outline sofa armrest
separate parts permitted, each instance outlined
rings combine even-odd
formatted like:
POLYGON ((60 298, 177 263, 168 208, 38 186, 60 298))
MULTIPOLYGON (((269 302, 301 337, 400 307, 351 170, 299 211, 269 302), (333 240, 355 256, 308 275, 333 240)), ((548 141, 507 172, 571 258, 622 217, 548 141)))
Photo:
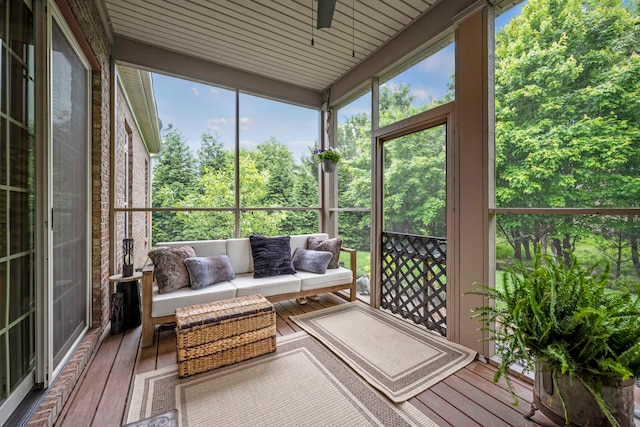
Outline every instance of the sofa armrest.
POLYGON ((356 284, 357 276, 356 278, 357 263, 356 258, 357 260, 357 250, 353 249, 342 247, 341 252, 349 253, 350 257, 349 268, 352 272, 352 281, 350 289, 350 301, 355 301, 357 297, 356 288, 356 284))

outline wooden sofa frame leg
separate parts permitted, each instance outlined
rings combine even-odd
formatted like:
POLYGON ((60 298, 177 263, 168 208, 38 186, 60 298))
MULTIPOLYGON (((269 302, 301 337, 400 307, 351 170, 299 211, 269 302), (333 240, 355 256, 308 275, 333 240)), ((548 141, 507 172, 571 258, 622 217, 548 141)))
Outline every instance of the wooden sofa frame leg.
POLYGON ((141 339, 142 347, 147 347, 152 345, 154 340, 154 332, 155 326, 152 316, 151 318, 152 302, 153 280, 153 265, 144 267, 143 271, 142 286, 142 328, 141 339))
POLYGON ((356 286, 357 275, 356 277, 357 262, 356 259, 357 255, 357 251, 353 249, 345 248, 341 248, 341 252, 342 251, 349 253, 350 257, 350 269, 352 273, 352 280, 351 284, 350 289, 349 301, 356 301, 357 297, 356 286))

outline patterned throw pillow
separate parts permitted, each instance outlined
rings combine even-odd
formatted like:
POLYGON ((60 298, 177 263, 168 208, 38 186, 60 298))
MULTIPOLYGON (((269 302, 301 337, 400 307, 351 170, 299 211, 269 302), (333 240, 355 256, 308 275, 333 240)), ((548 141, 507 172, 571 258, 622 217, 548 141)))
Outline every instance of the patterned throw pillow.
POLYGON ((332 258, 332 254, 330 252, 322 251, 308 250, 298 247, 294 253, 292 261, 295 269, 299 271, 305 271, 320 274, 325 274, 328 265, 332 258))
POLYGON ((191 289, 200 289, 223 281, 232 280, 235 276, 229 257, 225 253, 220 255, 209 257, 196 257, 184 259, 184 262, 189 273, 191 289))
POLYGON ((271 237, 257 236, 250 236, 250 242, 254 266, 254 278, 268 277, 273 276, 289 274, 295 274, 296 272, 291 259, 290 236, 271 237))
POLYGON ((189 246, 175 248, 161 247, 147 253, 154 265, 154 274, 159 293, 167 293, 189 285, 189 274, 185 265, 184 260, 190 257, 195 257, 195 250, 189 246))
POLYGON ((316 237, 310 236, 307 242, 307 249, 314 250, 330 252, 333 255, 329 263, 328 268, 330 269, 334 269, 339 267, 339 260, 340 252, 342 245, 343 241, 340 237, 328 239, 323 241, 316 237))

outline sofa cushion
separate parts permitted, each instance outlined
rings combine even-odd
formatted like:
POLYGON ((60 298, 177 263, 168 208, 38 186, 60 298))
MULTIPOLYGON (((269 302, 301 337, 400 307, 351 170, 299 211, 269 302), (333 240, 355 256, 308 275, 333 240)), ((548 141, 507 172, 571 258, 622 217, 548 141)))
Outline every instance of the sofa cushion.
POLYGON ((189 287, 179 289, 168 294, 159 294, 157 286, 153 287, 151 317, 158 317, 175 314, 176 308, 234 298, 236 295, 236 287, 229 282, 221 282, 214 285, 203 288, 199 290, 195 290, 189 287))
POLYGON ((307 246, 308 238, 313 236, 321 240, 325 240, 329 238, 329 235, 325 233, 316 233, 314 234, 291 235, 290 237, 291 253, 293 254, 297 248, 302 247, 300 248, 309 249, 307 246))
POLYGON ((159 290, 159 293, 168 293, 180 288, 189 286, 189 275, 184 260, 190 257, 195 257, 195 250, 189 246, 182 246, 173 248, 161 247, 149 252, 148 255, 154 265, 154 273, 159 290))
POLYGON ((238 239, 229 239, 227 242, 227 253, 230 258, 233 269, 236 275, 246 273, 253 272, 253 259, 251 251, 251 247, 249 238, 240 238, 238 239))
POLYGON ((249 236, 254 269, 254 277, 259 278, 297 273, 296 272, 291 259, 290 236, 267 237, 261 236, 249 236))
POLYGON ((237 289, 237 296, 243 296, 257 294, 267 297, 269 296, 300 291, 301 279, 293 275, 283 275, 258 278, 254 278, 252 273, 246 273, 244 274, 236 274, 236 277, 231 282, 237 289))
POLYGON ((188 258, 184 260, 186 266, 189 273, 190 285, 192 289, 200 289, 223 281, 227 281, 233 279, 235 275, 231 265, 229 257, 225 254, 221 254, 213 257, 198 257, 188 258))
POLYGON ((332 258, 332 254, 330 252, 309 250, 301 248, 297 248, 293 256, 292 260, 294 267, 297 271, 305 271, 320 274, 325 274, 328 265, 332 258))
POLYGON ((209 257, 227 253, 226 248, 226 240, 199 240, 197 241, 188 241, 166 242, 161 242, 156 244, 156 247, 174 247, 189 246, 194 248, 197 257, 209 257))
POLYGON ((313 250, 326 251, 332 253, 332 258, 328 266, 329 269, 334 269, 339 267, 339 260, 340 252, 343 241, 339 237, 330 239, 322 240, 314 236, 310 236, 308 239, 307 246, 308 249, 313 250))
POLYGON ((351 283, 353 279, 353 275, 352 270, 341 267, 334 269, 328 269, 325 274, 319 274, 300 271, 295 274, 296 277, 300 278, 301 282, 300 290, 304 291, 309 290, 341 285, 351 283))

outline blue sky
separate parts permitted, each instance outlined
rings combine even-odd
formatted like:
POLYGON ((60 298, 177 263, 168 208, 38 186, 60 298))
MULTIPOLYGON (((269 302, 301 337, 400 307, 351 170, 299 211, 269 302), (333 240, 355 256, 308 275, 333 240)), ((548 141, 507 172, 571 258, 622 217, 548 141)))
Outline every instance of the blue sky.
MULTIPOLYGON (((198 148, 202 133, 207 132, 217 136, 227 148, 233 148, 235 137, 235 92, 225 89, 153 73, 153 82, 159 117, 165 128, 170 124, 181 131, 187 143, 194 151, 198 148)), ((318 111, 269 100, 245 94, 240 94, 240 141, 242 147, 251 148, 273 137, 290 147, 296 156, 305 155, 318 139, 318 111)), ((417 104, 441 97, 445 92, 447 83, 453 71, 454 61, 454 45, 450 45, 384 84, 396 85, 402 82, 409 83, 417 104)), ((342 108, 338 119, 340 123, 352 115, 362 113, 370 114, 369 95, 367 94, 342 108)), ((500 29, 514 16, 520 13, 522 3, 496 18, 496 29, 500 29)))

